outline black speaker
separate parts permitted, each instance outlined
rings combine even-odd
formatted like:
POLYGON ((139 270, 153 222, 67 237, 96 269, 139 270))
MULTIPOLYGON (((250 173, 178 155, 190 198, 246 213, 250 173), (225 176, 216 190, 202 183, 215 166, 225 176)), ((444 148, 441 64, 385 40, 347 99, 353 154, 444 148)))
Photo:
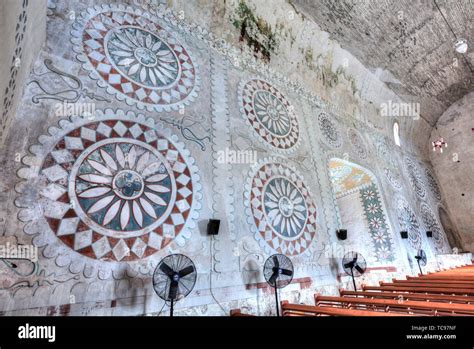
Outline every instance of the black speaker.
POLYGON ((214 219, 210 219, 207 226, 207 234, 210 235, 218 235, 219 228, 220 224, 220 220, 214 219))
POLYGON ((432 238, 433 236, 433 235, 432 231, 427 231, 426 234, 428 238, 432 238))
POLYGON ((340 230, 336 230, 336 234, 338 239, 341 240, 346 240, 347 238, 347 230, 345 229, 338 229, 340 230))
POLYGON ((407 239, 408 237, 408 232, 406 231, 401 231, 400 234, 401 234, 401 238, 403 239, 407 239))

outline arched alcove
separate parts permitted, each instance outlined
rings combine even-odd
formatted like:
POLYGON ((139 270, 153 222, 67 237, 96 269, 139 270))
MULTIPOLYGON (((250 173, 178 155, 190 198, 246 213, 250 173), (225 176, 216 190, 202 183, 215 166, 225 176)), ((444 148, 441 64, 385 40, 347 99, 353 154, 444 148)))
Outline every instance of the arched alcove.
POLYGON ((389 263, 395 259, 393 243, 383 200, 376 178, 370 171, 354 163, 337 158, 331 158, 328 165, 331 182, 339 213, 341 228, 348 229, 348 236, 346 242, 351 248, 365 254, 369 262, 389 263))

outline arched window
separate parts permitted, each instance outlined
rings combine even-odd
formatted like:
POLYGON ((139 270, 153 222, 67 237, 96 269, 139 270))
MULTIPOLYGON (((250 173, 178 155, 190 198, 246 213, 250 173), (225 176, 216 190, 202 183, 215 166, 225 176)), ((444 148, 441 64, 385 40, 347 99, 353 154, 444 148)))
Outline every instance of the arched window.
POLYGON ((399 132, 399 126, 398 122, 395 122, 393 125, 393 132, 395 144, 398 146, 401 146, 399 132))

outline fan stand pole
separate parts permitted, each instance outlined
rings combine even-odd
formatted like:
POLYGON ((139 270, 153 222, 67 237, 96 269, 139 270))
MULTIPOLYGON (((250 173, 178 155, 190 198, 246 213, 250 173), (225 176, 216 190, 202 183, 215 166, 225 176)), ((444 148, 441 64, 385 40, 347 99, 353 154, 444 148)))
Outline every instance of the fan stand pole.
POLYGON ((173 307, 174 305, 174 301, 175 300, 171 299, 170 312, 170 317, 173 317, 173 313, 174 309, 173 307))
POLYGON ((353 270, 353 268, 351 268, 351 275, 353 283, 354 289, 354 291, 357 291, 355 280, 353 270))
POLYGON ((417 259, 417 263, 419 268, 420 274, 423 275, 423 273, 420 265, 420 261, 421 260, 417 259))
POLYGON ((278 296, 277 287, 275 287, 275 293, 276 305, 276 309, 277 317, 281 316, 279 314, 279 309, 278 296))

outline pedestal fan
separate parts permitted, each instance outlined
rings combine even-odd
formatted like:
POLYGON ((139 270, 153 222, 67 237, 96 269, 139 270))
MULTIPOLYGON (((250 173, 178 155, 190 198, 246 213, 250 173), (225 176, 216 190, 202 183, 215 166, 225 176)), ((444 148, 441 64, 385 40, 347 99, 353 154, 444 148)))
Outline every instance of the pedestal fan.
POLYGON ((173 316, 174 306, 175 302, 187 296, 192 290, 195 284, 197 274, 195 266, 191 259, 184 255, 180 254, 174 254, 166 256, 162 259, 156 268, 153 275, 153 287, 157 295, 166 302, 171 301, 170 310, 170 316, 173 316))
POLYGON ((355 276, 356 277, 360 276, 365 273, 366 269, 366 262, 364 257, 358 252, 350 251, 343 256, 342 265, 345 272, 352 277, 353 284, 354 288, 354 291, 357 291, 355 280, 355 276))
POLYGON ((421 250, 418 250, 417 254, 415 257, 416 260, 419 268, 420 274, 423 275, 422 269, 421 266, 426 266, 427 262, 427 257, 425 252, 423 249, 419 249, 421 250))
POLYGON ((270 286, 274 288, 275 292, 276 308, 277 316, 279 316, 278 291, 278 288, 283 288, 288 285, 292 281, 293 275, 293 265, 291 261, 287 256, 280 254, 274 254, 265 261, 263 270, 265 278, 267 282, 270 286))

